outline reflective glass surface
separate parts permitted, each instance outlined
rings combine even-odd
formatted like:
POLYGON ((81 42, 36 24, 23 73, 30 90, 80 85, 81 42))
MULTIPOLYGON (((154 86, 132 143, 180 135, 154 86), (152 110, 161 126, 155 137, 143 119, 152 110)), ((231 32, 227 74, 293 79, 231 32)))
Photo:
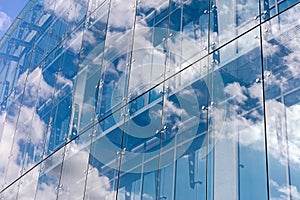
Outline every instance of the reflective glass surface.
POLYGON ((297 62, 299 49, 298 44, 299 39, 298 30, 299 23, 295 18, 295 13, 299 13, 299 6, 296 6, 277 16, 264 25, 264 29, 269 30, 263 34, 263 47, 265 72, 264 70, 265 80, 266 106, 268 146, 270 190, 270 197, 277 198, 281 196, 292 199, 297 198, 300 185, 298 177, 300 170, 298 161, 299 143, 299 131, 297 127, 299 126, 298 114, 299 101, 299 71, 297 62))
POLYGON ((208 108, 208 125, 209 145, 214 145, 210 155, 214 158, 209 165, 208 169, 212 175, 209 180, 213 182, 213 192, 214 198, 219 199, 223 196, 227 196, 231 199, 268 199, 267 182, 266 150, 265 143, 263 91, 262 74, 262 68, 260 40, 254 36, 259 34, 259 27, 234 40, 219 51, 220 58, 216 59, 213 54, 210 59, 209 86, 210 96, 208 108))
POLYGON ((82 199, 159 200, 176 199, 235 200, 300 199, 300 160, 299 120, 300 84, 299 31, 300 5, 298 0, 152 0, 30 0, 0 42, 0 199, 82 199))

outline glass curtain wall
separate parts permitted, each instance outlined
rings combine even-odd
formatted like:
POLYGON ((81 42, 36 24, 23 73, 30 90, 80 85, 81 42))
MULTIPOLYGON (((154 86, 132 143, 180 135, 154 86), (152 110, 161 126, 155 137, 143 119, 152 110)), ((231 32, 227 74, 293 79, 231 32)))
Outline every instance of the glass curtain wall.
POLYGON ((300 199, 300 155, 299 122, 300 82, 299 57, 300 3, 296 0, 129 0, 30 0, 0 41, 0 199, 118 199, 122 200, 153 199, 201 199, 205 200, 300 199))

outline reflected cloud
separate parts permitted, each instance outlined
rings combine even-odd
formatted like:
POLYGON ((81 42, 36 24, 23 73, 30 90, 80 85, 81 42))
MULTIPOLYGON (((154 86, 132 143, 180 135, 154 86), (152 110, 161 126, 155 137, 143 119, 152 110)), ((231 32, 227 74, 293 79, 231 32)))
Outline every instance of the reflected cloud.
POLYGON ((296 45, 300 43, 300 38, 298 37, 292 37, 291 39, 286 46, 289 49, 293 51, 287 55, 288 56, 283 57, 284 62, 287 66, 289 71, 291 72, 293 78, 294 77, 298 77, 296 76, 300 74, 300 69, 299 65, 300 61, 300 50, 298 45, 296 45))
POLYGON ((58 74, 57 77, 57 84, 65 85, 71 87, 69 88, 73 88, 73 82, 69 79, 60 74, 58 74))
MULTIPOLYGON (((63 168, 63 173, 61 181, 61 188, 59 191, 59 197, 63 199, 66 198, 71 199, 75 199, 83 195, 84 184, 86 173, 88 173, 87 180, 87 186, 86 195, 91 199, 98 199, 102 200, 109 199, 113 199, 115 193, 112 189, 111 181, 107 176, 101 175, 97 168, 91 164, 87 165, 89 154, 85 146, 87 144, 81 144, 73 142, 67 146, 68 152, 67 156, 65 158, 63 168)), ((49 190, 57 187, 57 185, 53 185, 49 189, 49 182, 46 181, 49 190)), ((43 191, 41 191, 41 196, 43 196, 43 191)))
MULTIPOLYGON (((0 177, 5 177, 5 180, 12 180, 20 170, 34 164, 34 160, 23 155, 24 141, 34 146, 42 142, 43 136, 47 128, 46 124, 37 113, 35 104, 37 100, 47 101, 52 97, 54 88, 44 78, 42 68, 38 67, 31 72, 27 71, 22 74, 18 81, 18 87, 22 88, 23 84, 28 80, 24 93, 23 105, 19 111, 16 106, 11 113, 3 112, 0 116, 0 121, 6 121, 2 131, 0 151, 0 177), (24 165, 29 166, 21 166, 20 159, 28 159, 24 165), (18 121, 18 129, 15 131, 15 125, 18 121)), ((164 40, 154 46, 152 39, 153 29, 149 28, 141 17, 136 25, 135 39, 129 90, 133 95, 139 95, 163 79, 166 71, 170 75, 189 65, 200 58, 201 52, 196 40, 176 33, 172 39, 168 39, 169 49, 165 48, 164 40), (168 67, 164 65, 168 57, 168 67), (140 76, 142 67, 143 71, 144 76, 140 76)), ((214 120, 218 123, 225 121, 225 128, 215 130, 219 137, 229 138, 243 146, 259 151, 264 151, 264 132, 263 127, 264 119, 261 113, 262 91, 261 83, 254 83, 247 87, 236 81, 222 88, 232 103, 227 102, 226 110, 217 106, 209 108, 214 120), (223 114, 228 114, 224 121, 223 114), (244 107, 250 105, 252 110, 244 107)), ((123 82, 127 72, 128 68, 131 49, 127 48, 132 36, 132 31, 123 31, 132 28, 134 12, 127 12, 135 9, 134 1, 130 2, 117 0, 112 3, 113 7, 109 21, 110 25, 107 35, 107 55, 102 63, 105 68, 103 84, 114 89, 117 84, 124 88, 123 82)), ((267 113, 267 130, 269 154, 285 165, 288 155, 291 163, 300 166, 300 137, 298 133, 300 117, 300 104, 288 106, 278 100, 272 99, 265 102, 267 113), (284 138, 288 134, 289 142, 284 138), (287 121, 286 126, 282 123, 287 121)), ((109 178, 100 174, 96 167, 86 163, 90 153, 77 143, 70 143, 68 147, 72 155, 67 156, 63 166, 64 172, 62 179, 63 184, 59 191, 60 195, 72 199, 81 195, 84 186, 82 182, 85 176, 83 172, 88 166, 90 173, 87 180, 93 187, 88 187, 87 195, 91 198, 104 199, 115 197, 109 178)), ((161 122, 162 113, 171 125, 173 130, 184 126, 184 120, 188 119, 198 125, 198 118, 194 120, 194 116, 198 117, 199 106, 195 93, 190 89, 183 87, 183 92, 179 92, 177 97, 190 100, 194 97, 195 102, 187 102, 177 104, 166 98, 162 109, 149 112, 154 116, 155 120, 161 122)), ((81 11, 87 0, 46 0, 45 7, 69 22, 78 20, 83 15, 81 11)), ((37 172, 30 175, 25 175, 23 181, 28 182, 28 196, 35 194, 32 185, 39 184, 38 191, 46 199, 54 197, 58 187, 56 183, 51 180, 36 181, 41 174, 37 172)), ((298 63, 300 62, 300 53, 297 46, 300 42, 299 38, 294 38, 285 46, 293 52, 283 57, 283 62, 291 77, 300 74, 298 63)), ((72 35, 66 44, 75 54, 81 50, 82 36, 88 43, 93 44, 97 42, 95 33, 88 31, 79 31, 72 35)), ((180 78, 184 86, 192 84, 196 80, 208 74, 196 70, 204 68, 196 66, 185 70, 180 78)), ((252 17, 250 11, 247 7, 256 8, 255 2, 237 5, 237 9, 243 14, 238 20, 244 23, 252 17)), ((154 8, 158 10, 164 9, 169 5, 167 0, 161 1, 142 1, 138 7, 146 9, 154 8)), ((228 24, 222 32, 213 34, 222 41, 235 37, 232 32, 236 25, 228 24)), ((274 56, 280 50, 279 46, 267 42, 264 47, 266 56, 274 56)), ((73 82, 59 73, 56 77, 57 84, 73 87, 73 82)), ((87 112, 94 113, 94 102, 90 98, 89 103, 82 103, 82 113, 87 112)), ((243 52, 253 48, 254 43, 250 43, 247 37, 239 43, 243 52)), ((271 184, 281 193, 283 198, 288 194, 288 189, 271 180, 271 184)), ((289 78, 283 75, 279 80, 269 76, 275 85, 280 85, 289 78)), ((219 8, 220 14, 229 15, 230 8, 225 4, 219 8)), ((291 187, 291 191, 295 199, 300 199, 300 195, 295 185, 291 187)), ((100 65, 99 60, 93 60, 95 65, 100 65)), ((89 95, 81 90, 80 95, 89 95)), ((144 198, 153 198, 144 194, 144 198)), ((167 31, 162 29, 161 35, 167 31)), ((93 90, 90 96, 94 97, 93 90)), ((192 1, 186 1, 187 5, 192 1)), ((56 167, 54 163, 52 167, 56 167)))
POLYGON ((233 82, 235 83, 230 84, 224 88, 225 95, 226 94, 230 95, 231 99, 232 98, 240 104, 244 104, 247 99, 247 96, 245 95, 246 89, 243 85, 242 87, 238 82, 233 82))
POLYGON ((295 28, 295 24, 299 24, 300 21, 297 15, 300 11, 300 7, 296 6, 280 15, 280 22, 273 18, 270 23, 264 23, 264 28, 269 31, 264 35, 265 42, 263 44, 263 51, 266 56, 278 56, 282 57, 282 63, 277 63, 282 65, 283 68, 280 73, 283 75, 277 75, 276 80, 277 78, 277 84, 286 80, 292 77, 297 77, 300 73, 299 66, 300 58, 299 53, 300 55, 299 45, 300 39, 296 36, 300 32, 295 28), (286 52, 288 54, 283 56, 286 52))
POLYGON ((34 153, 37 154, 42 154, 38 148, 43 138, 43 133, 45 132, 46 126, 37 113, 35 113, 35 108, 23 106, 20 110, 19 116, 14 116, 7 114, 5 124, 2 131, 2 135, 0 145, 0 158, 2 161, 0 164, 0 176, 4 179, 0 180, 0 184, 6 183, 7 184, 14 180, 23 169, 28 169, 35 164, 35 160, 29 152, 25 151, 28 145, 37 146, 34 153), (19 127, 16 130, 16 121, 19 127))
MULTIPOLYGON (((42 100, 46 100, 50 98, 53 92, 53 87, 48 84, 45 80, 42 73, 42 69, 40 67, 36 67, 32 72, 30 72, 26 78, 26 82, 26 86, 23 94, 24 98, 23 100, 24 100, 23 104, 28 105, 32 104, 36 101, 37 97, 42 100)), ((25 77, 23 75, 27 74, 26 71, 25 73, 21 75, 21 77, 18 82, 20 83, 24 83, 25 81, 25 80, 21 80, 25 77)))
POLYGON ((1 11, 0 12, 0 31, 4 31, 8 28, 11 23, 11 19, 5 12, 1 11))
MULTIPOLYGON (((240 143, 242 145, 260 151, 264 151, 264 146, 263 115, 256 111, 252 111, 250 112, 243 109, 242 106, 245 102, 251 98, 258 98, 260 103, 262 100, 262 89, 260 84, 254 83, 248 89, 236 82, 226 86, 224 90, 235 103, 227 103, 227 108, 229 115, 225 120, 226 127, 222 133, 217 136, 223 138, 228 138, 240 143)), ((298 132, 300 117, 298 113, 300 112, 300 105, 296 104, 288 107, 282 103, 274 99, 265 101, 266 108, 267 122, 266 120, 267 127, 268 153, 281 163, 282 165, 286 165, 287 155, 291 163, 300 168, 300 137, 298 132), (290 140, 286 141, 287 134, 289 139, 290 140), (287 149, 289 149, 289 154, 287 154, 287 149), (286 127, 286 132, 284 128, 284 127, 286 127)), ((262 106, 258 104, 258 108, 262 106)))
POLYGON ((92 32, 88 30, 82 31, 84 30, 80 30, 71 35, 70 38, 67 39, 65 43, 66 43, 66 48, 69 48, 73 53, 77 54, 80 52, 82 45, 82 41, 84 37, 85 42, 86 41, 90 44, 95 44, 96 40, 94 36, 93 32, 92 32))
MULTIPOLYGON (((74 143, 70 143, 67 147, 69 150, 69 154, 65 158, 63 168, 63 174, 61 180, 61 184, 58 188, 58 183, 54 180, 55 174, 51 178, 51 173, 60 173, 58 172, 50 171, 57 167, 61 165, 58 163, 52 162, 52 165, 49 171, 40 171, 35 168, 21 179, 22 183, 22 189, 19 194, 20 199, 33 198, 37 192, 39 199, 55 199, 58 191, 59 191, 59 198, 64 199, 76 199, 83 195, 85 173, 88 166, 89 171, 87 191, 86 192, 86 198, 103 200, 110 199, 114 199, 115 193, 111 188, 111 181, 108 177, 99 174, 98 169, 90 165, 87 166, 87 162, 89 154, 81 145, 74 143), (42 177, 42 179, 38 179, 38 177, 42 177)), ((9 198, 9 195, 4 197, 9 198)), ((55 154, 53 158, 56 156, 55 154)), ((43 162, 47 162, 47 160, 43 162)))
MULTIPOLYGON (((44 116, 40 116, 37 110, 42 107, 41 103, 51 100, 54 90, 54 86, 51 86, 46 80, 44 76, 43 69, 38 67, 29 73, 26 71, 21 75, 17 81, 19 91, 25 91, 20 97, 14 97, 15 101, 9 105, 7 110, 2 112, 0 116, 4 125, 1 130, 0 153, 0 158, 2 161, 0 164, 0 178, 1 176, 0 184, 8 184, 16 178, 22 173, 31 168, 41 157, 43 153, 43 144, 47 138, 44 134, 47 133, 47 125, 48 121, 44 121, 44 116), (21 102, 23 106, 19 106, 21 102), (26 87, 24 89, 24 82, 26 87)), ((66 78, 61 75, 57 75, 57 84, 72 86, 72 81, 66 78)))
POLYGON ((270 186, 277 190, 278 193, 279 191, 279 197, 274 197, 270 199, 273 200, 283 200, 290 199, 290 195, 291 196, 293 200, 300 200, 300 193, 297 188, 297 187, 293 185, 286 186, 282 185, 279 185, 276 181, 272 180, 270 180, 270 186))
POLYGON ((187 113, 184 109, 180 108, 174 104, 175 103, 167 99, 165 99, 164 110, 165 113, 163 114, 166 114, 166 117, 170 117, 172 115, 181 116, 185 116, 186 118, 188 114, 187 113))
MULTIPOLYGON (((250 0, 243 1, 239 1, 235 2, 231 1, 216 1, 216 7, 218 15, 218 32, 213 32, 211 35, 211 41, 217 46, 221 45, 229 41, 259 23, 259 19, 253 19, 257 16, 259 16, 258 12, 258 7, 257 2, 250 0)), ((247 50, 247 47, 254 44, 245 39, 244 41, 238 41, 244 43, 238 46, 244 49, 242 50, 247 50)), ((253 40, 253 34, 252 37, 250 41, 253 40)))
POLYGON ((71 21, 75 21, 79 20, 84 17, 86 11, 85 6, 86 8, 88 0, 45 0, 44 5, 45 9, 53 12, 56 16, 69 22, 71 21))
POLYGON ((111 4, 111 8, 112 8, 110 12, 109 21, 110 28, 123 28, 128 29, 133 27, 133 23, 135 12, 135 1, 133 0, 129 1, 119 0, 112 0, 111 4))
MULTIPOLYGON (((147 10, 152 8, 157 10, 159 11, 165 9, 169 6, 169 1, 165 0, 147 1, 149 0, 143 0, 139 1, 139 5, 138 3, 139 8, 147 10)), ((180 0, 175 0, 178 1, 180 0)))
POLYGON ((264 56, 272 56, 276 54, 274 53, 277 53, 280 49, 278 45, 269 43, 270 42, 264 42, 263 45, 263 50, 264 56))

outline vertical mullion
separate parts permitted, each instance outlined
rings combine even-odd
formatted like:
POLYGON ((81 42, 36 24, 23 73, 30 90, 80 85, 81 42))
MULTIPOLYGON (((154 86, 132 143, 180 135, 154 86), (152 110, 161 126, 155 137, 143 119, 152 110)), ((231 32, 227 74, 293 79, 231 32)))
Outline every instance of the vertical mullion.
POLYGON ((160 163, 162 146, 162 142, 163 134, 166 134, 166 131, 167 127, 163 124, 165 123, 164 110, 165 102, 165 98, 167 98, 166 93, 166 72, 169 49, 168 42, 168 38, 170 30, 170 19, 171 1, 173 0, 168 0, 168 22, 167 31, 165 37, 166 37, 164 41, 162 42, 165 42, 165 48, 166 52, 164 62, 164 67, 162 89, 162 108, 161 127, 158 134, 159 134, 159 138, 160 140, 159 144, 158 159, 157 178, 156 183, 156 200, 159 200, 160 198, 160 187, 161 171, 160 167, 161 167, 160 163))
MULTIPOLYGON (((204 106, 208 106, 209 98, 210 93, 209 92, 210 85, 209 80, 210 82, 209 75, 210 72, 209 67, 210 69, 209 62, 209 58, 211 38, 211 11, 210 13, 211 1, 213 0, 208 0, 208 8, 207 12, 208 16, 208 25, 207 52, 208 56, 207 57, 207 72, 206 83, 208 90, 207 96, 206 99, 206 105, 204 106)), ((209 131, 209 117, 208 110, 206 110, 206 143, 206 157, 205 155, 206 161, 206 191, 206 200, 209 200, 209 178, 209 173, 211 174, 211 172, 209 172, 209 131)), ((212 188, 213 186, 213 181, 210 181, 211 183, 212 188)), ((213 168, 210 168, 211 169, 213 170, 213 168)))
MULTIPOLYGON (((133 53, 135 30, 137 18, 136 13, 137 15, 138 0, 135 0, 135 9, 133 26, 132 31, 132 37, 130 49, 129 62, 128 76, 126 81, 124 93, 123 95, 126 96, 125 99, 125 105, 122 105, 121 110, 123 110, 124 114, 123 116, 122 135, 120 147, 120 152, 124 151, 125 145, 125 140, 126 114, 126 106, 128 105, 129 101, 129 86, 130 78, 131 68, 133 61, 133 53)), ((117 175, 117 179, 116 194, 115 199, 117 200, 118 198, 119 189, 121 180, 121 173, 122 159, 123 157, 122 153, 120 153, 118 170, 117 175)))
POLYGON ((268 149, 267 145, 268 143, 266 121, 266 107, 265 100, 266 102, 265 93, 265 84, 264 69, 264 65, 263 58, 264 60, 263 47, 263 40, 262 21, 262 14, 261 2, 262 0, 259 0, 259 18, 260 26, 259 24, 260 38, 260 45, 261 63, 261 74, 262 82, 261 80, 262 86, 262 92, 263 116, 263 120, 264 138, 265 156, 266 173, 267 195, 267 199, 269 200, 270 198, 270 193, 269 178, 268 153, 268 149))

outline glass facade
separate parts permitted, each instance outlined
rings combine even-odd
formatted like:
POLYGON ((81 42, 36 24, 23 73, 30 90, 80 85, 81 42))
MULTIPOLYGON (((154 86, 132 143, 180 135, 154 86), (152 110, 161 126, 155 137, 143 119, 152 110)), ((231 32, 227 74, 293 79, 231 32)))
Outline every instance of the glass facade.
POLYGON ((170 199, 241 200, 295 200, 300 199, 300 2, 295 0, 122 0, 30 0, 0 41, 0 199, 76 199, 165 200, 170 199))

